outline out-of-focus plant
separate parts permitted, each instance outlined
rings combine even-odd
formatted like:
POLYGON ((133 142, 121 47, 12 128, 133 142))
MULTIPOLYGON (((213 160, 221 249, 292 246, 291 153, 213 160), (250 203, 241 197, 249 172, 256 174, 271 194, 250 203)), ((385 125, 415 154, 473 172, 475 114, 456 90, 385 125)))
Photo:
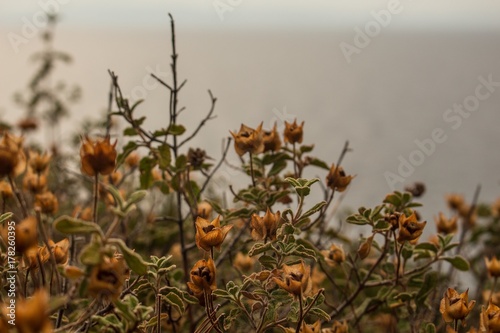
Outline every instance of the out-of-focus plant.
MULTIPOLYGON (((329 164, 314 155, 314 145, 307 142, 308 129, 304 121, 285 122, 282 134, 275 123, 270 130, 263 125, 241 124, 239 131, 228 130, 220 157, 214 161, 202 148, 189 145, 201 133, 206 122, 213 119, 216 99, 209 90, 209 110, 193 130, 182 125, 182 114, 190 112, 179 105, 180 93, 187 82, 178 78, 175 24, 171 16, 171 83, 151 74, 164 88, 170 99, 166 118, 155 128, 148 128, 140 111, 141 101, 131 101, 123 97, 117 74, 109 70, 111 82, 109 111, 98 135, 87 126, 79 136, 79 156, 66 155, 56 148, 51 155, 29 144, 31 132, 21 127, 24 137, 5 131, 0 141, 1 251, 0 258, 2 278, 0 332, 324 332, 426 332, 500 332, 498 280, 500 269, 498 255, 500 203, 478 204, 479 186, 469 204, 462 195, 454 194, 446 198, 451 211, 435 213, 435 227, 420 216, 418 199, 426 190, 421 182, 389 194, 373 208, 361 207, 347 217, 339 217, 338 206, 357 178, 342 163, 351 149, 347 141, 336 159, 329 164), (241 172, 242 188, 222 188, 216 175, 233 147, 242 164, 228 166, 241 172), (12 300, 16 303, 16 326, 9 315, 12 300), (15 272, 15 294, 9 294, 11 272, 15 272), (120 134, 112 124, 119 122, 127 124, 120 134), (320 174, 315 178, 305 178, 310 173, 320 174), (363 234, 353 237, 353 229, 363 234)), ((42 96, 51 102, 50 116, 59 119, 67 108, 45 84, 54 62, 63 56, 46 47, 44 68, 37 74, 30 89, 29 117, 34 115, 42 96)), ((44 40, 50 45, 54 28, 50 24, 44 40)))

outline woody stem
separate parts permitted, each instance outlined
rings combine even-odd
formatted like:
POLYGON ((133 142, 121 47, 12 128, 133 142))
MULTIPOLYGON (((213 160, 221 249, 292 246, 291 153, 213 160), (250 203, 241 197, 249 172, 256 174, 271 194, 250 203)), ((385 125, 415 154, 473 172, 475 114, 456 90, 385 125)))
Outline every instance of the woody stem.
POLYGON ((395 251, 397 263, 396 268, 396 272, 395 285, 397 286, 399 282, 399 278, 401 261, 400 255, 403 244, 404 245, 403 243, 400 249, 398 246, 398 244, 396 236, 396 232, 393 230, 394 241, 395 251))
POLYGON ((298 172, 297 164, 296 159, 296 145, 294 141, 293 144, 293 156, 294 172, 295 178, 297 178, 299 177, 298 172))
POLYGON ((300 333, 301 328, 303 319, 303 305, 302 294, 302 290, 299 296, 299 318, 297 324, 296 331, 294 332, 299 333, 300 333))
POLYGON ((454 321, 454 331, 457 332, 458 332, 458 321, 456 318, 454 321))
POLYGON ((253 187, 257 186, 256 185, 254 175, 253 160, 253 156, 251 152, 249 152, 250 166, 250 172, 252 180, 253 187))
POLYGON ((8 179, 11 187, 15 195, 18 202, 20 208, 23 214, 24 219, 25 218, 28 216, 28 212, 25 200, 21 193, 17 187, 13 178, 11 175, 8 175, 8 179))
POLYGON ((93 205, 93 219, 96 224, 97 222, 97 216, 98 194, 98 174, 96 171, 94 178, 94 182, 93 205))

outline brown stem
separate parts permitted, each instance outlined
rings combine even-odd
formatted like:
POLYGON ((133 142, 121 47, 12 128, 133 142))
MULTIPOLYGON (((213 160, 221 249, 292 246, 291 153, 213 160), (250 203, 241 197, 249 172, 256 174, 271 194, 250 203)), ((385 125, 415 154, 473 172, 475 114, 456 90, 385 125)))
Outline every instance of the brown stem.
POLYGON ((250 152, 249 151, 250 167, 250 173, 252 181, 253 187, 257 186, 256 185, 255 179, 254 176, 253 159, 252 153, 250 152))
POLYGON ((94 178, 94 182, 93 201, 93 217, 94 223, 97 223, 98 212, 97 211, 98 201, 99 179, 98 173, 96 171, 94 178))
POLYGON ((21 193, 17 187, 13 178, 12 175, 8 175, 8 179, 12 189, 18 202, 18 203, 23 215, 23 218, 25 218, 29 215, 28 212, 27 206, 24 198, 21 193))

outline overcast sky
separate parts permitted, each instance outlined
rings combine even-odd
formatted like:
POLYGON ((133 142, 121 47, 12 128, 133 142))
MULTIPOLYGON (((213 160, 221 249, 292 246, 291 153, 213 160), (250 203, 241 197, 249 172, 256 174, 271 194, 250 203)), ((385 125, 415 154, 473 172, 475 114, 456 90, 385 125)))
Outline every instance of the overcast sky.
POLYGON ((270 28, 316 28, 342 26, 347 28, 357 26, 361 26, 372 19, 372 11, 379 11, 388 8, 390 2, 399 3, 400 12, 392 17, 395 23, 389 28, 481 30, 500 30, 500 0, 367 0, 363 1, 349 0, 277 0, 273 1, 267 0, 36 0, 0 0, 0 24, 9 28, 22 27, 23 17, 30 19, 42 8, 41 4, 53 2, 58 4, 66 26, 89 27, 155 27, 164 25, 166 13, 171 12, 179 23, 185 27, 204 27, 217 29, 238 28, 263 29, 270 28))

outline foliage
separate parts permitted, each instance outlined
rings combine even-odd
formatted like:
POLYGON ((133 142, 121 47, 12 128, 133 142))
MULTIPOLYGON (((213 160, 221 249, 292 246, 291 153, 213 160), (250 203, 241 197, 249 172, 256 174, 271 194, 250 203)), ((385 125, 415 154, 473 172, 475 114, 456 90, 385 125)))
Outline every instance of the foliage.
MULTIPOLYGON (((54 148, 51 156, 39 154, 21 139, 6 133, 0 143, 0 164, 13 166, 0 172, 5 180, 0 183, 2 202, 2 287, 1 298, 4 308, 0 329, 22 332, 294 332, 331 332, 425 332, 466 330, 458 322, 494 333, 498 318, 491 307, 500 301, 495 289, 500 267, 494 256, 498 255, 500 203, 478 204, 479 188, 470 204, 457 194, 447 198, 453 217, 439 216, 436 220, 438 231, 427 241, 422 239, 423 231, 434 227, 419 218, 417 200, 425 191, 422 184, 389 194, 374 208, 361 207, 350 216, 338 218, 337 207, 354 177, 345 172, 341 165, 350 148, 347 142, 332 166, 313 155, 315 145, 302 143, 308 132, 304 123, 286 123, 284 133, 278 133, 276 125, 270 130, 245 126, 227 138, 219 160, 211 160, 201 148, 188 146, 194 137, 200 135, 206 122, 213 119, 216 99, 209 90, 210 104, 206 115, 193 130, 180 123, 179 95, 186 82, 178 79, 174 23, 171 17, 172 41, 172 82, 168 83, 151 74, 165 89, 170 98, 168 123, 153 129, 145 128, 139 101, 130 101, 123 97, 117 75, 110 70, 112 102, 100 138, 91 139, 85 131, 78 158, 54 148), (239 189, 221 187, 216 176, 233 144, 242 164, 234 166, 248 183, 239 189), (9 326, 9 273, 15 269, 17 305, 16 326, 9 326), (364 234, 358 238, 338 226, 343 221, 364 234), (470 295, 482 308, 466 301, 469 294, 447 288, 458 285, 460 290, 470 288, 470 295), (303 178, 307 168, 322 174, 322 178, 303 178), (320 193, 324 200, 311 204, 312 193, 320 193), (118 121, 127 125, 121 134, 112 124, 118 121), (71 171, 72 166, 81 164, 83 173, 71 171), (460 271, 471 272, 462 283, 460 271), (9 232, 15 232, 15 242, 10 241, 9 232), (466 306, 454 311, 456 304, 466 306)), ((46 61, 30 86, 31 102, 22 104, 30 117, 36 117, 34 100, 47 93, 40 89, 40 82, 53 71, 52 61, 65 58, 60 54, 46 61)), ((56 120, 66 113, 56 91, 50 91, 52 104, 48 117, 56 120)), ((27 140, 33 133, 21 127, 27 140)))

